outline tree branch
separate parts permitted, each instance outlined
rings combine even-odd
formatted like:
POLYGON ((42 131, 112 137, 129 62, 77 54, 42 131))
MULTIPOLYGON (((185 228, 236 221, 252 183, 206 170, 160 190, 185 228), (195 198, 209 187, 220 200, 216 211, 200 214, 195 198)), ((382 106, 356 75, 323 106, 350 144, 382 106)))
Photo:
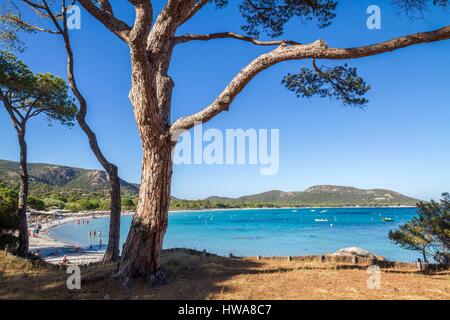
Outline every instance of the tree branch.
POLYGON ((129 39, 130 43, 137 45, 143 46, 145 49, 147 39, 150 32, 152 21, 153 23, 153 9, 150 1, 146 0, 128 0, 134 6, 135 10, 135 21, 133 26, 129 34, 129 39))
POLYGON ((97 7, 91 0, 78 0, 79 3, 93 16, 103 24, 111 31, 116 34, 119 38, 128 43, 129 39, 129 34, 132 28, 124 22, 113 15, 111 6, 108 7, 109 1, 101 1, 101 8, 97 7))
POLYGON ((30 24, 19 18, 11 15, 6 18, 17 25, 22 27, 26 29, 31 29, 39 32, 43 32, 53 34, 60 34, 58 33, 60 32, 49 29, 44 28, 30 24))
POLYGON ((179 23, 180 26, 188 21, 199 11, 210 1, 208 0, 199 0, 199 1, 194 4, 194 5, 181 20, 179 23))
POLYGON ((366 46, 351 48, 329 48, 321 39, 315 42, 307 45, 281 46, 265 54, 259 56, 243 69, 234 78, 212 103, 199 112, 187 117, 181 118, 173 123, 171 129, 171 134, 176 134, 180 130, 187 130, 193 127, 198 123, 203 123, 211 119, 223 111, 228 109, 234 99, 257 74, 278 63, 291 60, 314 59, 330 59, 334 60, 353 59, 376 55, 389 52, 414 45, 419 44, 440 41, 450 39, 450 26, 447 26, 434 31, 414 34, 396 38, 383 42, 366 46))
MULTIPOLYGON (((14 127, 18 133, 20 129, 19 125, 21 122, 15 115, 15 110, 13 106, 11 104, 9 100, 0 89, 0 101, 2 101, 4 106, 10 117, 14 127)), ((23 119, 19 112, 19 114, 22 121, 23 119)))
POLYGON ((217 39, 223 39, 228 38, 240 40, 245 41, 252 43, 256 45, 265 46, 272 46, 285 44, 288 45, 301 45, 298 42, 290 40, 283 40, 263 41, 247 36, 242 35, 232 32, 221 32, 223 33, 203 34, 187 34, 180 36, 175 37, 176 44, 183 43, 191 41, 207 41, 217 39))

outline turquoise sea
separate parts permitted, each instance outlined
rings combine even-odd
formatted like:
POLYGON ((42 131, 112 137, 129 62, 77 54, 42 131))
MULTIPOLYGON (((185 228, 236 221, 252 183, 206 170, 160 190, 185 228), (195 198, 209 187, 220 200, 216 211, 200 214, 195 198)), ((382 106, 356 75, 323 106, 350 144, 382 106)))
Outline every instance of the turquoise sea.
MULTIPOLYGON (((165 239, 164 248, 176 248, 183 247, 204 250, 221 255, 250 256, 290 256, 320 254, 332 252, 342 248, 356 246, 366 249, 391 260, 404 261, 414 261, 421 256, 418 253, 402 249, 390 241, 387 237, 388 231, 409 220, 416 215, 416 208, 333 208, 303 209, 272 209, 234 210, 170 213, 169 218, 169 227, 165 239), (391 218, 394 222, 383 222, 382 218, 391 218)), ((50 230, 50 236, 68 243, 96 250, 105 250, 109 222, 108 218, 91 219, 89 224, 66 224, 50 230), (99 246, 99 236, 89 236, 89 231, 101 231, 102 247, 99 246)), ((122 216, 121 243, 125 241, 131 222, 132 216, 122 216)))

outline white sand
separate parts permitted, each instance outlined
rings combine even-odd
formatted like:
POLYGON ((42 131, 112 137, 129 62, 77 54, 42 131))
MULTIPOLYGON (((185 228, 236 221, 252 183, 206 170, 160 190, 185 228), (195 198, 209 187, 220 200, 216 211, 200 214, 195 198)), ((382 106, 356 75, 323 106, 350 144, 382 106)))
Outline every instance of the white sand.
MULTIPOLYGON (((31 236, 29 239, 30 252, 34 253, 39 250, 39 255, 47 262, 53 264, 60 264, 65 255, 69 261, 69 264, 84 265, 101 261, 103 257, 103 252, 87 251, 75 246, 53 239, 48 235, 48 231, 52 228, 64 224, 73 222, 81 218, 84 219, 92 219, 93 214, 84 214, 67 214, 65 218, 48 221, 50 222, 41 223, 42 228, 39 234, 39 237, 35 237, 31 236)), ((30 230, 34 230, 34 223, 30 223, 30 230)))

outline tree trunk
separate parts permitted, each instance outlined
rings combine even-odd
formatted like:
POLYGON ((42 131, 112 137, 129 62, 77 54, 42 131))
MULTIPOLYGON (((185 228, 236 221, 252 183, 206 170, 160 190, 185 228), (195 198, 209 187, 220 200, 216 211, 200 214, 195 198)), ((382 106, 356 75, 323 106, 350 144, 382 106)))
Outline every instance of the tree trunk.
POLYGON ((19 201, 18 205, 19 227, 19 246, 17 251, 18 255, 22 257, 26 257, 28 253, 29 246, 28 228, 26 210, 27 212, 27 203, 29 184, 29 177, 27 167, 27 146, 25 138, 25 129, 23 128, 18 132, 18 137, 20 148, 20 180, 19 201))
POLYGON ((71 88, 79 103, 79 111, 76 118, 79 125, 88 138, 89 144, 92 151, 99 162, 107 173, 110 184, 110 224, 108 245, 103 259, 103 263, 114 262, 118 261, 119 257, 121 205, 121 192, 120 179, 118 175, 118 168, 107 160, 100 148, 95 134, 86 121, 88 106, 87 101, 79 90, 76 81, 74 71, 74 61, 72 48, 67 27, 66 15, 64 15, 64 23, 63 36, 68 59, 67 64, 68 81, 71 88))
POLYGON ((122 254, 117 276, 124 278, 126 283, 133 278, 142 277, 152 283, 164 281, 164 275, 159 269, 159 259, 163 244, 163 240, 168 224, 168 213, 172 172, 172 149, 173 143, 169 140, 165 140, 148 148, 144 148, 141 183, 138 208, 133 220, 122 254))
POLYGON ((428 264, 428 260, 426 254, 426 250, 424 249, 422 249, 422 253, 424 261, 424 263, 428 264))
POLYGON ((111 165, 112 169, 111 167, 108 171, 109 178, 111 187, 111 208, 110 217, 109 236, 108 245, 103 259, 103 263, 111 262, 115 262, 119 260, 119 254, 120 236, 121 202, 121 193, 120 180, 118 176, 118 171, 117 167, 111 165))

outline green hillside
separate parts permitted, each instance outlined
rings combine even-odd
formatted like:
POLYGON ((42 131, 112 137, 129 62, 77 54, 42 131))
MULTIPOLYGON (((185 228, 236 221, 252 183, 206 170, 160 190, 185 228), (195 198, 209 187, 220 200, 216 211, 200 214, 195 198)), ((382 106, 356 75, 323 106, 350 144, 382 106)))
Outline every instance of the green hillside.
MULTIPOLYGON (((288 192, 277 190, 235 198, 229 198, 216 196, 201 200, 183 200, 172 197, 171 209, 201 209, 224 208, 275 207, 307 207, 372 206, 414 206, 419 200, 401 194, 390 190, 378 189, 367 190, 350 187, 321 185, 311 187, 304 191, 288 192)), ((107 175, 104 171, 83 169, 50 164, 31 164, 29 165, 30 183, 30 195, 43 201, 46 208, 56 207, 74 210, 80 210, 109 209, 109 184, 107 175)), ((19 181, 19 165, 15 162, 0 160, 0 183, 17 190, 19 181)), ((126 182, 122 180, 122 204, 125 209, 135 209, 140 185, 126 182)))
MULTIPOLYGON (((90 170, 50 164, 44 164, 30 163, 28 167, 30 178, 30 192, 34 195, 40 195, 53 192, 64 192, 77 191, 87 193, 100 193, 109 192, 109 187, 108 176, 104 171, 96 170, 90 170)), ((17 188, 19 181, 19 163, 0 159, 0 181, 13 189, 17 188)), ((125 181, 121 180, 122 189, 124 194, 137 195, 138 191, 138 187, 125 181)))
POLYGON ((390 190, 378 189, 372 189, 368 190, 342 186, 320 185, 311 187, 302 192, 285 192, 277 190, 242 197, 233 199, 229 198, 213 197, 206 199, 213 202, 234 203, 268 203, 277 206, 371 206, 395 206, 399 205, 414 206, 419 200, 390 190))

